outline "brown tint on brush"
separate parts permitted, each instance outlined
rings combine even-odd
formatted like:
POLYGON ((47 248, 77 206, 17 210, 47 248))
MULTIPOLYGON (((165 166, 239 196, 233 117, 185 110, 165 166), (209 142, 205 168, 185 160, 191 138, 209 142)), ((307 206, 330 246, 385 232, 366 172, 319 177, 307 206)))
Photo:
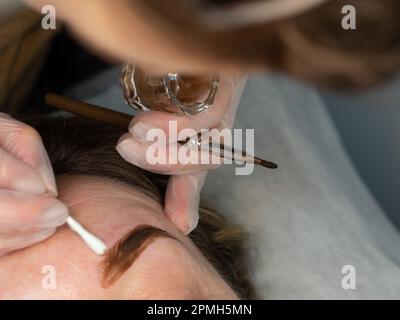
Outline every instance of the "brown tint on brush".
POLYGON ((136 228, 128 233, 117 242, 107 253, 106 257, 103 262, 104 266, 103 281, 103 286, 108 287, 120 278, 130 267, 147 247, 152 243, 159 238, 170 238, 176 240, 177 239, 165 231, 154 227, 143 225, 136 228))
MULTIPOLYGON (((45 101, 47 105, 90 119, 105 123, 125 129, 129 126, 132 116, 85 102, 75 100, 49 92, 45 97, 45 101)), ((278 165, 272 162, 254 156, 248 155, 245 151, 241 151, 243 157, 247 157, 254 162, 254 164, 260 165, 266 168, 273 169, 277 169, 278 165)), ((220 146, 220 152, 216 154, 222 158, 228 157, 228 159, 236 160, 235 154, 240 151, 231 147, 230 146, 232 156, 225 155, 224 150, 227 147, 221 143, 220 146)), ((188 139, 177 141, 182 145, 188 143, 192 137, 186 138, 188 139)), ((210 145, 209 153, 214 155, 215 153, 211 152, 212 149, 210 145)), ((201 139, 201 134, 199 133, 197 137, 201 139)))

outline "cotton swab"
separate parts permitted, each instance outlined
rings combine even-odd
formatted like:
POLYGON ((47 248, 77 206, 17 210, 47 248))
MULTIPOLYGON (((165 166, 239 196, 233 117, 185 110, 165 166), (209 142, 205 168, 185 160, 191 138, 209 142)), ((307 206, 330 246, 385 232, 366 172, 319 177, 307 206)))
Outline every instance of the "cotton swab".
POLYGON ((98 255, 102 255, 107 251, 107 247, 104 242, 92 234, 88 231, 77 221, 73 218, 74 217, 69 216, 66 222, 71 229, 72 230, 79 235, 82 239, 88 246, 88 247, 98 255))

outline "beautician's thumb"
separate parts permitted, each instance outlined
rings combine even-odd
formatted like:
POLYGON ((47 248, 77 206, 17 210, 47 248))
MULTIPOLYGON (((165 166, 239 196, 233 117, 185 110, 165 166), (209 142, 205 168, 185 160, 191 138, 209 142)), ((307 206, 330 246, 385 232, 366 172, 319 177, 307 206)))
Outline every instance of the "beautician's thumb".
POLYGON ((200 193, 204 183, 207 174, 207 170, 202 172, 193 174, 171 176, 167 188, 165 199, 165 213, 176 227, 184 234, 188 234, 194 230, 197 226, 199 218, 199 211, 200 193))

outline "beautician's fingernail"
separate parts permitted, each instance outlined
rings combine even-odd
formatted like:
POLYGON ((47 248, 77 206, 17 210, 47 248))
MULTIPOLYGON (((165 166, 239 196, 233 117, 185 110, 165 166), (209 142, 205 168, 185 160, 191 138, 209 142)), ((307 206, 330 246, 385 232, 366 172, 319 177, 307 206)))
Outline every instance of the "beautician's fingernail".
POLYGON ((191 204, 188 213, 188 229, 186 233, 185 232, 186 235, 191 233, 197 227, 199 219, 199 195, 196 194, 191 202, 191 204))
POLYGON ((53 226, 51 227, 59 226, 65 223, 69 215, 69 211, 67 207, 62 203, 58 201, 57 201, 53 204, 43 212, 42 213, 40 217, 40 225, 48 227, 53 226))
POLYGON ((187 235, 191 233, 192 231, 196 229, 197 225, 198 225, 199 217, 198 209, 194 210, 189 213, 188 230, 185 234, 187 235))
POLYGON ((129 144, 130 143, 128 139, 126 138, 124 138, 119 140, 118 143, 116 147, 117 152, 121 155, 120 156, 128 162, 132 163, 136 163, 135 152, 132 151, 132 149, 129 144))
POLYGON ((151 130, 155 128, 146 123, 142 122, 139 121, 129 128, 129 132, 138 140, 142 142, 144 142, 146 141, 147 133, 151 130))

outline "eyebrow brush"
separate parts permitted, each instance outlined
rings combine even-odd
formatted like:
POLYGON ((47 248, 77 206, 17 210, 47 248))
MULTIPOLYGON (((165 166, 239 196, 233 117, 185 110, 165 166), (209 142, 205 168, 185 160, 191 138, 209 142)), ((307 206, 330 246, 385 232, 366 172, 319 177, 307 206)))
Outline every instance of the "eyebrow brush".
MULTIPOLYGON (((45 103, 50 106, 78 115, 90 119, 105 123, 125 129, 128 128, 130 122, 133 116, 81 101, 79 101, 52 93, 48 93, 45 97, 45 103)), ((275 169, 278 167, 275 163, 250 155, 244 151, 240 150, 236 150, 223 144, 215 144, 209 141, 207 151, 211 154, 224 158, 245 163, 252 163, 271 169, 275 169)), ((198 135, 178 142, 182 145, 186 145, 189 147, 196 147, 200 150, 203 149, 207 141, 201 141, 202 137, 199 133, 198 135)))

